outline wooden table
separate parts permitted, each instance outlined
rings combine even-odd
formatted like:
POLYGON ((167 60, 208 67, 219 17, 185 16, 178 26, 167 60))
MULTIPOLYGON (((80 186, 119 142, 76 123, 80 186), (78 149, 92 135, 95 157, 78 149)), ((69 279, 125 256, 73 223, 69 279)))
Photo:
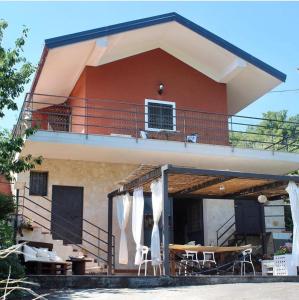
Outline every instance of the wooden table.
POLYGON ((200 252, 214 252, 215 254, 219 254, 219 262, 223 262, 225 253, 229 253, 240 252, 247 249, 252 247, 252 245, 238 246, 203 246, 189 245, 173 244, 169 244, 170 255, 171 265, 171 271, 172 275, 175 275, 175 254, 185 253, 185 250, 200 252))
POLYGON ((75 275, 84 275, 85 273, 85 266, 86 262, 90 262, 93 260, 82 258, 71 258, 66 262, 71 262, 72 264, 72 274, 75 275))

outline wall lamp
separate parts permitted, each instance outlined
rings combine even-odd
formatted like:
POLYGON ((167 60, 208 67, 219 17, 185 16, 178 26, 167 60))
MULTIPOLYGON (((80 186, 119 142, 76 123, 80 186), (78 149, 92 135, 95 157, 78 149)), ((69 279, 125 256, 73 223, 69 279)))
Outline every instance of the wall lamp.
POLYGON ((159 85, 158 93, 161 95, 163 93, 164 89, 164 85, 165 84, 161 83, 159 85))

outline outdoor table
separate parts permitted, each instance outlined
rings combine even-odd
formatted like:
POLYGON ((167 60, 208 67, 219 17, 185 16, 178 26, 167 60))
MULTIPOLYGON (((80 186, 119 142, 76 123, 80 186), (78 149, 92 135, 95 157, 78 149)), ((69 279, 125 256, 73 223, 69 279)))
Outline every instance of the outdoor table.
POLYGON ((170 253, 171 267, 171 271, 172 275, 175 275, 175 254, 184 253, 185 251, 186 250, 200 252, 214 252, 215 254, 219 254, 220 260, 222 263, 224 254, 228 253, 239 252, 240 252, 247 249, 253 247, 250 244, 242 246, 204 246, 188 245, 174 244, 170 244, 169 247, 170 253))
POLYGON ((85 266, 86 262, 90 262, 93 260, 82 258, 77 258, 73 257, 66 261, 72 263, 72 274, 75 275, 84 275, 85 273, 85 266))

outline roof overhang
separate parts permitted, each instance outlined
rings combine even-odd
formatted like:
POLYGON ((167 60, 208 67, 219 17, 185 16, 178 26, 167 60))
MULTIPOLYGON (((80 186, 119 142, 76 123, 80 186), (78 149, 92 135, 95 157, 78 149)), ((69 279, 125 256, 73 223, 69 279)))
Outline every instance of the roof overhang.
POLYGON ((98 66, 154 49, 160 48, 219 83, 227 83, 228 109, 229 114, 235 114, 248 105, 275 87, 286 79, 286 75, 196 24, 175 13, 163 15, 119 24, 45 40, 45 49, 41 64, 33 85, 32 93, 37 93, 68 96, 73 88, 85 66, 98 66))

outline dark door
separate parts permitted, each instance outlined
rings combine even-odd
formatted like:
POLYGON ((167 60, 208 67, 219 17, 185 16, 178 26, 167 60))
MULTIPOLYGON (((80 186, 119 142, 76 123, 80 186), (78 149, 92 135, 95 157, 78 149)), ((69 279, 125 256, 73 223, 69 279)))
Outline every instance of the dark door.
POLYGON ((54 239, 58 239, 63 240, 65 244, 71 243, 72 244, 82 244, 82 230, 83 208, 83 187, 63 186, 53 185, 52 190, 52 212, 51 216, 52 224, 52 234, 54 239))
POLYGON ((175 198, 173 202, 173 239, 175 244, 184 244, 191 241, 195 241, 197 245, 198 244, 204 244, 203 218, 203 212, 202 199, 175 198))
POLYGON ((236 226, 236 230, 238 234, 260 234, 262 231, 261 205, 256 201, 254 200, 235 200, 235 214, 236 226))

